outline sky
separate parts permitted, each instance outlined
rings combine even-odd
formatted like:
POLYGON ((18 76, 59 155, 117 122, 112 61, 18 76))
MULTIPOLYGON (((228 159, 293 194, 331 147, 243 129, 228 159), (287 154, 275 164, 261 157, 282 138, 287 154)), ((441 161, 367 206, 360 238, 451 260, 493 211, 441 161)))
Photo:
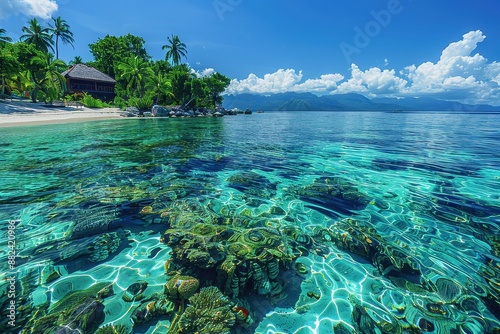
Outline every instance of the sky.
POLYGON ((199 74, 208 74, 217 71, 233 79, 226 92, 231 94, 246 93, 267 94, 285 92, 311 92, 319 95, 358 92, 368 97, 429 97, 471 103, 500 104, 500 1, 495 0, 219 0, 24 0, 0 0, 0 27, 7 30, 7 35, 17 41, 22 34, 21 30, 31 18, 36 17, 46 26, 57 15, 67 21, 74 34, 75 47, 60 45, 60 57, 67 62, 79 55, 85 61, 93 60, 88 45, 107 35, 121 36, 130 33, 145 39, 147 52, 155 59, 164 59, 166 52, 160 48, 167 43, 167 36, 175 34, 187 45, 188 54, 187 63, 199 74))

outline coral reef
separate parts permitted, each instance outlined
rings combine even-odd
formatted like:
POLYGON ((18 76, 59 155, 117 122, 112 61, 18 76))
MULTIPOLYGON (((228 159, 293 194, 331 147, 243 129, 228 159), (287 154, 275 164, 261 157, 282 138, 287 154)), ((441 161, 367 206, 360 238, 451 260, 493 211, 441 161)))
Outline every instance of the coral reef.
POLYGON ((156 318, 173 312, 175 308, 174 303, 170 300, 162 293, 155 293, 150 297, 142 301, 140 305, 135 308, 132 312, 131 319, 134 325, 143 323, 148 322, 156 318))
POLYGON ((114 325, 116 324, 108 324, 104 326, 99 328, 98 328, 95 334, 126 334, 130 333, 130 329, 126 326, 122 324, 114 325))
POLYGON ((276 185, 272 183, 265 177, 255 172, 251 171, 246 171, 235 174, 231 176, 227 179, 228 185, 230 187, 238 190, 242 192, 247 195, 254 196, 258 198, 271 198, 276 195, 276 185))
POLYGON ((110 255, 116 252, 122 243, 126 236, 126 232, 119 228, 117 231, 105 233, 94 236, 84 238, 82 237, 78 239, 69 241, 65 244, 61 245, 62 249, 59 253, 59 257, 61 260, 68 261, 76 258, 86 256, 90 262, 98 262, 106 260, 110 255))
POLYGON ((191 297, 197 290, 200 284, 199 279, 189 276, 176 275, 168 280, 165 286, 165 293, 169 299, 174 300, 180 299, 185 300, 191 297))
POLYGON ((230 334, 230 328, 234 326, 236 319, 231 307, 231 303, 227 297, 223 295, 218 288, 211 286, 200 289, 200 292, 189 298, 189 305, 179 319, 178 324, 178 333, 211 333, 230 334))
POLYGON ((122 296, 122 299, 127 302, 137 301, 142 299, 144 297, 143 293, 145 289, 146 289, 148 285, 147 281, 140 280, 130 285, 124 292, 122 296))
POLYGON ((56 303, 50 307, 49 312, 54 313, 62 312, 88 299, 102 299, 112 295, 113 293, 112 282, 101 282, 95 284, 84 290, 79 290, 73 291, 67 294, 60 300, 56 303))
POLYGON ((365 208, 370 202, 370 198, 364 193, 359 191, 357 186, 352 182, 344 178, 331 176, 333 177, 321 177, 317 179, 310 185, 302 187, 293 187, 289 190, 297 197, 306 202, 319 205, 321 207, 334 207, 336 211, 347 214, 351 214, 353 210, 360 210, 365 208))

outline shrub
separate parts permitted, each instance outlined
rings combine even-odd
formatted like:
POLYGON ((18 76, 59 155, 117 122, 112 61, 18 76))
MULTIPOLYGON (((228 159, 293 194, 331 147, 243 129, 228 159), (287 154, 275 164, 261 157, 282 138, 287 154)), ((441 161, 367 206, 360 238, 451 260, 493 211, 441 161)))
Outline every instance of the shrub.
POLYGON ((127 103, 122 97, 116 96, 115 97, 113 103, 115 106, 123 110, 126 108, 127 104, 127 103))
POLYGON ((84 93, 83 97, 82 102, 85 107, 92 108, 101 108, 105 107, 105 105, 101 100, 93 98, 92 96, 86 93, 84 93))
POLYGON ((128 102, 128 106, 132 107, 136 107, 140 110, 149 110, 153 105, 153 100, 152 98, 148 96, 143 96, 145 97, 137 98, 130 98, 128 102))

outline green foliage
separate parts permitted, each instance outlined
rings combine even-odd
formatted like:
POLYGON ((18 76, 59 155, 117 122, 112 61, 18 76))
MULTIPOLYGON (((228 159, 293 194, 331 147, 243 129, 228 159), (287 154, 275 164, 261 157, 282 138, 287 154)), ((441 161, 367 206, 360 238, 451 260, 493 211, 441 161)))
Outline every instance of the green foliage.
POLYGON ((119 77, 124 79, 126 82, 126 89, 128 93, 137 93, 137 96, 143 95, 144 91, 143 89, 147 78, 153 75, 152 69, 150 68, 149 63, 145 61, 137 56, 125 58, 123 61, 119 61, 117 68, 119 73, 119 77))
POLYGON ((53 54, 40 54, 31 59, 30 63, 31 67, 30 69, 35 86, 32 96, 33 102, 36 102, 36 95, 38 90, 42 90, 47 96, 51 104, 53 99, 57 97, 59 93, 62 93, 65 88, 65 80, 61 73, 68 66, 61 60, 53 60, 53 54))
POLYGON ((104 102, 101 101, 101 100, 93 98, 90 94, 84 92, 82 102, 85 107, 92 108, 104 108, 105 106, 104 102))
MULTIPOLYGON (((15 54, 14 49, 9 43, 4 46, 0 46, 0 68, 1 86, 1 90, 0 94, 5 96, 6 92, 6 87, 7 83, 20 69, 21 64, 19 62, 15 54)), ((9 95, 10 93, 10 88, 11 87, 7 88, 9 95)))
POLYGON ((102 39, 98 39, 95 43, 89 44, 90 50, 94 57, 95 61, 92 66, 112 77, 116 77, 116 68, 120 62, 124 62, 126 58, 134 57, 138 57, 144 61, 149 61, 150 57, 144 47, 145 42, 143 38, 129 34, 127 35, 118 37, 107 35, 102 39))
POLYGON ((148 78, 146 86, 150 93, 155 96, 155 105, 161 102, 165 102, 167 100, 162 100, 163 97, 168 98, 174 97, 171 91, 171 86, 172 88, 171 82, 164 74, 160 72, 156 72, 148 78))
POLYGON ((115 96, 113 103, 115 106, 123 110, 127 107, 127 102, 123 98, 119 96, 115 96))
POLYGON ((173 98, 171 102, 175 104, 187 104, 191 98, 191 81, 193 78, 190 73, 190 70, 188 66, 184 64, 173 67, 172 69, 168 74, 168 79, 171 81, 173 98))
POLYGON ((68 64, 70 65, 83 64, 83 60, 82 57, 78 56, 75 56, 73 60, 71 60, 68 64))
MULTIPOLYGON (((217 73, 209 77, 201 78, 195 76, 191 68, 186 64, 179 64, 187 55, 186 45, 182 43, 177 35, 172 35, 167 38, 168 43, 162 47, 167 51, 166 60, 150 61, 150 57, 145 48, 145 42, 143 38, 129 34, 122 36, 107 36, 88 46, 95 59, 85 63, 117 79, 115 89, 116 97, 113 102, 117 107, 124 108, 128 105, 144 110, 151 108, 152 104, 177 104, 187 108, 207 107, 212 108, 220 104, 222 100, 221 94, 230 82, 228 78, 217 73), (176 65, 172 66, 169 61, 176 65)), ((68 68, 58 57, 59 42, 72 45, 74 41, 73 35, 67 22, 60 17, 53 18, 49 27, 43 27, 37 19, 30 20, 28 25, 23 28, 22 42, 12 43, 5 30, 0 28, 0 94, 16 91, 21 95, 30 90, 33 101, 36 102, 38 95, 42 100, 51 101, 62 96, 66 88, 64 78, 59 74, 68 68), (50 55, 49 50, 55 50, 55 58, 50 55)), ((107 105, 87 94, 79 97, 66 96, 65 99, 82 99, 87 107, 100 108, 107 105)), ((78 64, 84 62, 80 56, 76 56, 69 64, 78 64)))
POLYGON ((3 43, 8 43, 12 42, 12 39, 10 37, 6 36, 6 30, 2 28, 0 28, 0 46, 3 43))
POLYGON ((49 49, 53 50, 52 44, 54 44, 51 33, 50 28, 42 27, 36 18, 34 18, 29 21, 29 25, 27 28, 26 26, 22 28, 23 34, 20 38, 20 40, 28 44, 33 44, 39 50, 47 53, 49 49))
POLYGON ((230 79, 222 74, 216 72, 211 75, 207 77, 203 78, 208 90, 208 97, 210 101, 210 107, 215 107, 221 104, 223 100, 222 95, 221 95, 230 84, 230 79))
POLYGON ((136 107, 140 110, 146 110, 150 109, 153 105, 153 99, 149 96, 143 96, 145 97, 138 98, 136 97, 130 98, 127 104, 131 107, 136 107))
POLYGON ((70 44, 72 47, 74 41, 73 34, 70 30, 68 23, 60 17, 52 18, 54 22, 54 26, 50 25, 49 29, 55 38, 55 43, 56 59, 58 59, 58 43, 60 38, 63 44, 70 44))
POLYGON ((162 50, 167 50, 166 55, 166 60, 172 59, 173 64, 178 66, 180 62, 182 57, 187 58, 187 54, 186 45, 180 41, 178 35, 173 35, 173 33, 171 37, 167 37, 168 44, 162 46, 162 50))

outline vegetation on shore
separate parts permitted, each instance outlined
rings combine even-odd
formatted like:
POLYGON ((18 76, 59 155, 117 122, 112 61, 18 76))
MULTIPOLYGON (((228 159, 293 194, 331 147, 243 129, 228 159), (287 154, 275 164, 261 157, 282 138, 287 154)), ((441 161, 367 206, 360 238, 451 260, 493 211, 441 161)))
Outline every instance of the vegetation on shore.
POLYGON ((222 94, 230 82, 229 78, 216 72, 206 76, 200 76, 181 60, 187 59, 187 48, 177 35, 167 36, 167 44, 161 47, 166 51, 165 60, 153 60, 146 50, 144 38, 129 34, 122 36, 107 35, 90 44, 89 48, 95 60, 84 63, 80 56, 76 55, 68 64, 58 58, 60 44, 73 46, 74 37, 69 24, 60 17, 52 19, 53 23, 46 27, 42 26, 36 18, 31 19, 22 29, 23 34, 18 42, 13 42, 4 29, 0 29, 0 65, 1 87, 0 98, 15 95, 26 97, 30 96, 33 102, 40 100, 50 103, 55 100, 64 99, 77 100, 90 107, 103 107, 111 105, 122 108, 132 106, 142 109, 149 109, 153 104, 168 105, 179 105, 185 108, 215 108, 222 103, 222 94), (60 74, 73 65, 82 63, 95 68, 116 80, 114 101, 100 101, 87 94, 67 94, 66 79, 60 74))

